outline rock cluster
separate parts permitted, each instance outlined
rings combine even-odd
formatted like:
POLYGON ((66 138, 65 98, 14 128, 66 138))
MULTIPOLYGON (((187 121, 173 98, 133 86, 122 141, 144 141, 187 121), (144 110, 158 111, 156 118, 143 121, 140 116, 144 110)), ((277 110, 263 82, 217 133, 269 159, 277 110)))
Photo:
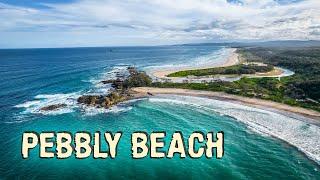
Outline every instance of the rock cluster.
POLYGON ((45 111, 51 111, 56 110, 60 108, 66 107, 68 105, 64 104, 56 104, 47 106, 41 108, 40 110, 45 111))
POLYGON ((118 94, 117 92, 113 92, 107 95, 84 95, 78 98, 77 101, 79 103, 83 104, 100 108, 110 108, 111 106, 123 101, 127 100, 129 96, 126 94, 118 94))
MULTIPOLYGON (((115 79, 109 79, 100 82, 106 84, 110 84, 113 88, 108 95, 84 95, 80 96, 77 100, 78 103, 99 108, 108 108, 119 103, 127 100, 133 98, 131 89, 132 87, 147 86, 151 84, 151 78, 144 73, 139 71, 133 67, 128 67, 127 70, 128 75, 123 73, 117 72, 115 79)), ((45 106, 40 109, 42 111, 51 111, 66 107, 66 104, 60 103, 62 104, 57 104, 45 106)), ((151 95, 153 94, 148 94, 151 95)))
MULTIPOLYGON (((108 108, 119 103, 127 100, 133 98, 131 89, 132 87, 147 86, 151 84, 151 78, 144 73, 139 71, 133 67, 128 67, 127 72, 130 74, 128 75, 118 72, 116 75, 115 79, 109 79, 100 82, 106 84, 110 84, 113 88, 108 95, 103 94, 101 95, 84 95, 80 96, 77 100, 78 103, 99 108, 108 108)), ((51 105, 41 108, 41 110, 46 111, 54 110, 68 106, 65 104, 54 104, 56 105, 51 105)))

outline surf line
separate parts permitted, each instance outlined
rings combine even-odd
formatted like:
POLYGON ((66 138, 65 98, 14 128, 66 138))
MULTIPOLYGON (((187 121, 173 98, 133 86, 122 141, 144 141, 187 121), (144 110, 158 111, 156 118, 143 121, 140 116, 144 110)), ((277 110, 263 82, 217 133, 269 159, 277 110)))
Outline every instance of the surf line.
MULTIPOLYGON (((110 132, 104 132, 104 142, 101 142, 101 133, 96 131, 93 135, 93 139, 90 132, 81 132, 74 133, 74 137, 71 132, 44 132, 40 133, 34 132, 24 132, 22 138, 22 157, 25 159, 29 158, 29 154, 31 150, 38 152, 40 158, 54 158, 63 159, 71 157, 74 152, 76 159, 82 159, 90 157, 93 153, 93 158, 97 159, 100 158, 105 159, 108 157, 115 158, 117 154, 117 148, 123 133, 119 132, 113 134, 110 132), (107 145, 107 150, 102 150, 101 146, 103 143, 107 145)), ((211 131, 206 134, 198 131, 193 133, 185 140, 180 130, 173 133, 168 147, 166 148, 165 143, 170 137, 166 139, 166 132, 153 132, 149 135, 145 132, 135 132, 131 134, 131 142, 132 159, 141 159, 150 155, 150 158, 173 158, 176 154, 181 158, 185 158, 188 156, 192 158, 199 158, 205 155, 205 157, 210 158, 214 157, 218 159, 222 158, 224 153, 224 133, 221 131, 215 134, 211 131), (188 145, 184 145, 186 141, 188 145)))

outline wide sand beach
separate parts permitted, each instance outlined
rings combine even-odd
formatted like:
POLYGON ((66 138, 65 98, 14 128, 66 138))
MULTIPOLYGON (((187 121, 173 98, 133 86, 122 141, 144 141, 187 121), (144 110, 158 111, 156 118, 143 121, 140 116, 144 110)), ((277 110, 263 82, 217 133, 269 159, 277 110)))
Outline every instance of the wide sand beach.
MULTIPOLYGON (((168 78, 167 75, 179 71, 189 70, 198 69, 210 68, 219 67, 223 67, 235 65, 239 63, 240 62, 239 58, 239 54, 237 53, 236 52, 237 49, 236 48, 232 48, 232 49, 229 56, 228 56, 224 62, 216 64, 212 64, 208 63, 207 65, 203 65, 191 67, 176 67, 173 69, 158 69, 151 72, 151 75, 157 78, 168 78)), ((171 76, 170 78, 172 78, 171 76)))
POLYGON ((293 113, 317 120, 320 120, 320 113, 316 111, 298 107, 291 106, 284 104, 271 101, 254 98, 251 98, 233 95, 222 92, 203 91, 199 90, 180 89, 174 88, 163 88, 143 87, 132 88, 133 91, 137 93, 139 97, 147 96, 151 94, 153 95, 166 94, 177 95, 190 96, 203 97, 226 101, 232 101, 232 102, 248 106, 255 107, 263 109, 268 109, 276 111, 293 113))
MULTIPOLYGON (((151 94, 155 95, 158 94, 168 94, 189 96, 193 96, 211 98, 227 101, 231 101, 237 103, 249 106, 261 108, 263 109, 268 108, 274 111, 287 112, 302 115, 309 118, 313 119, 320 120, 320 112, 304 108, 291 106, 284 104, 276 102, 254 98, 240 96, 229 94, 222 92, 203 91, 197 90, 180 89, 172 88, 161 88, 141 87, 131 89, 136 93, 137 97, 147 96, 151 94)), ((176 80, 181 77, 167 77, 168 74, 179 71, 195 69, 211 68, 218 67, 225 67, 235 65, 241 63, 241 59, 240 55, 236 52, 237 48, 233 48, 230 53, 230 54, 225 60, 225 61, 219 64, 215 64, 209 65, 210 63, 205 67, 201 66, 186 68, 182 67, 178 67, 173 70, 158 69, 158 70, 152 72, 151 75, 157 78, 163 78, 167 79, 176 80)), ((272 72, 252 75, 248 77, 279 77, 284 73, 280 68, 276 67, 272 72)))
MULTIPOLYGON (((196 65, 188 67, 182 66, 177 66, 173 67, 170 69, 164 69, 160 68, 156 69, 151 72, 149 72, 149 76, 150 75, 158 80, 169 80, 176 83, 180 83, 186 81, 184 80, 191 81, 199 82, 202 80, 210 80, 210 78, 206 77, 168 77, 168 75, 175 72, 188 70, 203 69, 221 67, 226 67, 236 65, 244 62, 243 61, 240 56, 236 51, 238 50, 235 48, 231 48, 231 50, 229 54, 225 59, 224 61, 217 63, 213 62, 211 63, 209 62, 205 64, 207 65, 196 65)), ((237 79, 244 77, 254 78, 257 77, 280 77, 287 76, 284 69, 283 69, 279 67, 274 67, 274 70, 271 71, 266 73, 247 74, 237 75, 233 77, 239 77, 234 79, 237 79)), ((216 77, 224 79, 228 79, 234 75, 217 75, 216 77)), ((295 74, 290 72, 289 75, 293 74, 295 74)))

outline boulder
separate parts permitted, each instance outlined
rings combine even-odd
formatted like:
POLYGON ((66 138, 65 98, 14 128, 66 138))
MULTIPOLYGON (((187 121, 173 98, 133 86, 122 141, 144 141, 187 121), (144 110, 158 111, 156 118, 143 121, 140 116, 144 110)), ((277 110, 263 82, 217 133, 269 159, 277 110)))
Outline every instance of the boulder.
POLYGON ((41 108, 40 110, 45 111, 50 111, 65 107, 68 105, 65 104, 56 104, 47 106, 41 108))
POLYGON ((91 106, 95 106, 99 108, 103 107, 105 108, 109 108, 113 105, 125 100, 126 98, 127 97, 122 94, 120 94, 116 92, 111 92, 111 93, 105 96, 101 95, 100 96, 94 95, 84 95, 78 98, 77 102, 83 104, 91 106))
POLYGON ((80 97, 77 99, 78 104, 79 103, 90 105, 95 105, 97 100, 98 98, 99 100, 99 96, 95 95, 84 95, 80 97))
POLYGON ((105 80, 101 81, 101 83, 106 84, 114 83, 115 80, 111 80, 113 79, 109 80, 105 80))

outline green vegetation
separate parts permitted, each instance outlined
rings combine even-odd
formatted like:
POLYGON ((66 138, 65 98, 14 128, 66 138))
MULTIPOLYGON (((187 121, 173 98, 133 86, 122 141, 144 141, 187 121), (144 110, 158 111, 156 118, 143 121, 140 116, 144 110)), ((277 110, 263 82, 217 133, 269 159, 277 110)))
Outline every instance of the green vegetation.
POLYGON ((135 87, 150 86, 152 82, 152 79, 144 72, 142 72, 130 70, 130 75, 123 83, 123 87, 128 88, 135 87))
POLYGON ((220 91, 232 94, 263 99, 270 100, 295 106, 298 106, 312 109, 320 111, 320 47, 300 48, 262 48, 257 47, 253 48, 240 48, 238 51, 245 60, 249 62, 257 62, 257 61, 274 66, 280 66, 291 70, 295 72, 294 76, 284 77, 280 79, 274 78, 243 78, 240 80, 233 82, 227 82, 197 83, 153 83, 152 86, 166 88, 164 87, 175 88, 179 88, 199 90, 220 91))
POLYGON ((237 74, 253 74, 258 73, 256 72, 263 73, 268 72, 273 70, 275 68, 271 65, 265 65, 267 66, 261 65, 250 64, 246 65, 244 64, 240 64, 238 65, 237 65, 226 67, 209 68, 205 69, 189 70, 184 71, 180 71, 173 73, 169 74, 168 77, 177 77, 196 76, 204 76, 222 74, 226 75, 237 74))
POLYGON ((286 87, 286 95, 295 99, 311 99, 320 102, 320 47, 311 47, 309 48, 252 48, 240 49, 239 51, 247 61, 259 61, 281 67, 287 68, 295 72, 295 75, 288 77, 282 79, 282 80, 286 87))

